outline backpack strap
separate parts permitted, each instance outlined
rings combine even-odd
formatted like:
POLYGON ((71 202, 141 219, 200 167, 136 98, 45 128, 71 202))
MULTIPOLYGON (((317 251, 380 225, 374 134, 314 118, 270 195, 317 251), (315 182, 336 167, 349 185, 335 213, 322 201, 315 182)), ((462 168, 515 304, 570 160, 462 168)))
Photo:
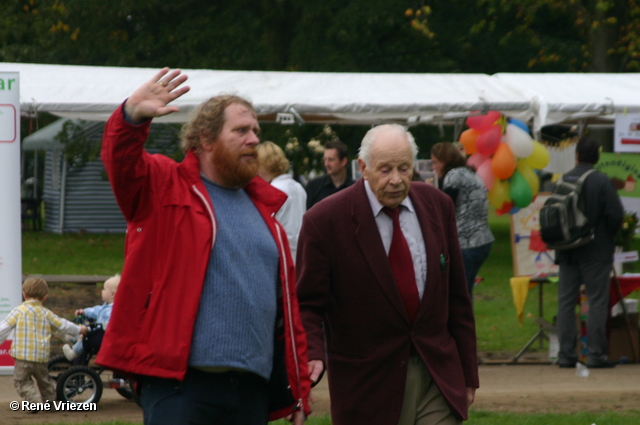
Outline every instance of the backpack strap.
POLYGON ((580 193, 583 184, 587 177, 593 172, 595 172, 596 171, 592 168, 583 173, 578 179, 575 184, 576 184, 576 193, 580 193))
MULTIPOLYGON (((576 185, 576 192, 579 192, 582 186, 588 175, 595 171, 594 169, 590 169, 585 172, 578 178, 574 184, 576 185)), ((556 183, 556 188, 564 182, 562 174, 556 183)))

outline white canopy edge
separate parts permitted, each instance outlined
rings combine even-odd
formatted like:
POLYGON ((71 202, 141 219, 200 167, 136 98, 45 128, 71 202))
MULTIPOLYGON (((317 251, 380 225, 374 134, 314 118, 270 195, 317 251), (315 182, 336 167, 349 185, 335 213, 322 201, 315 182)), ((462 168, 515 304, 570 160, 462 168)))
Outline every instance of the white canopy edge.
POLYGON ((577 120, 590 117, 613 121, 616 113, 635 113, 640 112, 640 73, 497 73, 492 76, 500 80, 518 87, 540 106, 534 120, 534 129, 540 129, 542 126, 577 120))
MULTIPOLYGON (((261 121, 274 121, 278 113, 296 113, 306 121, 359 124, 374 124, 385 122, 418 123, 451 120, 475 111, 495 110, 526 121, 536 114, 537 105, 525 91, 508 82, 483 74, 409 74, 387 73, 335 73, 183 70, 189 77, 187 83, 192 90, 174 102, 181 111, 155 120, 158 122, 184 122, 195 107, 210 97, 219 94, 237 94, 252 101, 261 121)), ((153 77, 158 69, 4 63, 0 63, 0 71, 20 72, 20 100, 23 113, 46 112, 65 118, 100 121, 106 121, 113 111, 141 84, 153 77)))

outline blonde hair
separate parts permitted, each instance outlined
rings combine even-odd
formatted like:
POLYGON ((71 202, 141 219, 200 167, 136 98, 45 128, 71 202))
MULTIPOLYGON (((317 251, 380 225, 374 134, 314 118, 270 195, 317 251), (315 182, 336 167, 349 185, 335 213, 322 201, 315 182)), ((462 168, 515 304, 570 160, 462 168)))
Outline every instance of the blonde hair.
POLYGON ((47 296, 48 292, 48 286, 47 282, 43 279, 36 277, 29 277, 23 282, 22 289, 26 298, 33 298, 37 299, 41 301, 47 296))
POLYGON ((258 144, 256 148, 257 149, 258 161, 261 167, 262 167, 269 173, 276 177, 286 173, 289 169, 289 162, 281 148, 271 141, 265 141, 265 142, 258 144))
POLYGON ((104 288, 107 289, 107 285, 112 286, 111 290, 114 295, 117 291, 120 281, 120 274, 118 274, 118 273, 113 276, 107 279, 104 283, 104 288))

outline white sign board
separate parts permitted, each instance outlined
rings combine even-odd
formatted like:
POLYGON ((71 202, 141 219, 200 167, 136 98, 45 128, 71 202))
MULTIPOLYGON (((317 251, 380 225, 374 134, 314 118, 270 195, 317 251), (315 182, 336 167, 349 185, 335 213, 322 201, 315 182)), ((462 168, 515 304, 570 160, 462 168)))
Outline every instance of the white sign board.
MULTIPOLYGON (((20 159, 20 116, 19 73, 12 73, 0 72, 0 227, 0 319, 4 319, 11 310, 22 302, 21 284, 22 283, 21 236, 20 159)), ((9 355, 9 349, 12 341, 10 339, 0 346, 0 374, 13 374, 13 360, 9 355)))
POLYGON ((640 114, 636 113, 619 113, 615 115, 615 121, 614 134, 615 138, 614 143, 614 152, 640 152, 640 114))

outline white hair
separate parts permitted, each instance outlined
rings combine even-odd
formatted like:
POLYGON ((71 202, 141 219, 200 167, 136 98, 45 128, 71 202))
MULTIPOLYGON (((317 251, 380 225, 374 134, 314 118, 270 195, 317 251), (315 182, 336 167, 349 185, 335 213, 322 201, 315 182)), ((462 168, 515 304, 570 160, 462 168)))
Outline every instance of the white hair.
POLYGON ((381 133, 388 133, 400 135, 405 137, 410 147, 413 159, 417 158, 418 149, 413 136, 405 127, 398 124, 383 124, 372 128, 366 133, 362 140, 361 145, 358 151, 358 158, 364 162, 366 166, 370 166, 370 151, 373 144, 381 133))

